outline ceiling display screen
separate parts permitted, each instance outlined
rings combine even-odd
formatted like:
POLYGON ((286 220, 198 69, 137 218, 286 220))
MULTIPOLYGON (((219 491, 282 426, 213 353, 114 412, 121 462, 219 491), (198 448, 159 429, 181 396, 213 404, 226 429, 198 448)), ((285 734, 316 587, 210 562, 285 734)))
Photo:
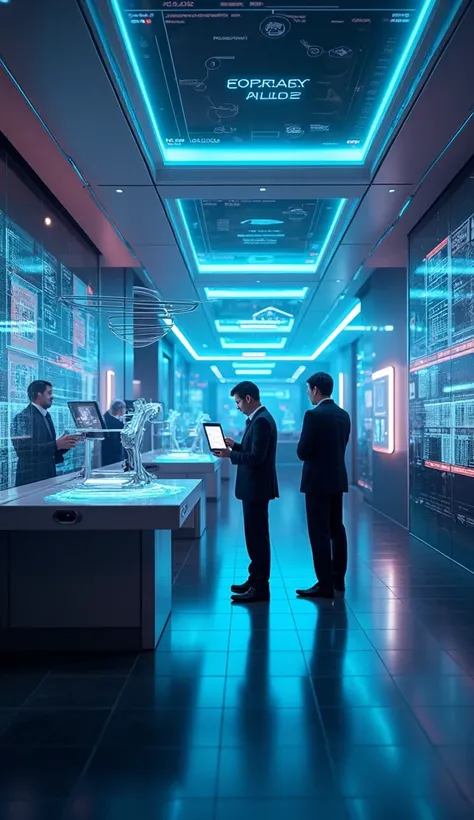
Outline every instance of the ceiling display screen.
POLYGON ((472 166, 435 206, 410 236, 410 499, 411 529, 417 536, 474 570, 474 175, 472 166))
POLYGON ((422 34, 436 0, 416 0, 408 6, 400 0, 357 3, 352 0, 339 5, 293 4, 277 9, 264 2, 225 3, 218 0, 159 1, 149 8, 143 0, 110 0, 165 164, 323 163, 362 162, 422 34))
POLYGON ((291 201, 287 200, 177 200, 178 217, 184 232, 178 231, 190 245, 195 267, 199 273, 251 272, 284 273, 315 273, 320 257, 335 228, 346 200, 291 201))

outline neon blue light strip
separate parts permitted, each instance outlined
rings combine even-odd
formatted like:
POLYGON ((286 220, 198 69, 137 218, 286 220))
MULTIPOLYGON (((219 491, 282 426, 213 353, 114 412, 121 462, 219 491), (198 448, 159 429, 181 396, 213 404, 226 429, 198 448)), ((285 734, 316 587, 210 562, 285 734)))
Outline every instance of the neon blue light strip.
MULTIPOLYGON (((151 125, 161 153, 165 159, 166 154, 166 146, 161 137, 158 125, 142 74, 134 53, 132 44, 120 9, 118 0, 111 0, 111 3, 115 18, 125 45, 128 57, 141 93, 151 125)), ((105 43, 105 37, 102 38, 105 43)))
POLYGON ((306 165, 310 164, 345 165, 359 165, 364 163, 367 155, 382 119, 386 113, 432 10, 435 6, 437 0, 425 0, 420 12, 370 127, 366 140, 361 148, 343 149, 297 149, 288 147, 271 151, 266 148, 257 150, 247 148, 199 149, 188 147, 175 148, 166 146, 160 134, 159 128, 140 68, 134 53, 132 44, 124 22, 118 0, 111 0, 112 8, 139 88, 146 108, 150 123, 165 164, 222 165, 256 164, 261 165, 306 165))
POLYGON ((290 333, 294 325, 294 320, 293 318, 285 322, 281 322, 262 320, 239 320, 231 325, 225 325, 219 320, 215 320, 215 325, 217 332, 222 333, 280 333, 290 333))
POLYGON ((249 349, 258 349, 262 350, 273 349, 282 349, 286 346, 287 338, 283 338, 276 342, 229 342, 224 339, 220 340, 222 348, 227 349, 242 349, 240 350, 249 349))
MULTIPOLYGON (((276 366, 275 362, 271 362, 266 360, 256 362, 257 366, 261 365, 266 368, 271 368, 272 370, 276 366)), ((248 364, 249 360, 247 359, 243 361, 236 361, 232 362, 232 366, 235 370, 235 368, 241 368, 244 364, 248 364)))
POLYGON ((272 375, 272 371, 269 369, 240 369, 235 371, 235 375, 239 376, 250 375, 255 375, 255 376, 259 375, 263 376, 264 375, 272 375))
MULTIPOLYGON (((314 263, 284 264, 279 263, 263 264, 251 263, 233 264, 215 264, 203 263, 198 259, 191 234, 189 229, 183 207, 182 200, 175 201, 185 233, 188 245, 191 249, 193 261, 198 272, 202 274, 211 273, 293 273, 314 274, 317 270, 348 199, 339 199, 337 209, 318 256, 314 263)), ((181 242, 183 252, 186 251, 181 242)))
POLYGON ((238 298, 245 299, 265 299, 269 298, 284 299, 304 299, 308 293, 309 287, 293 288, 240 288, 236 287, 232 288, 223 288, 205 287, 204 291, 207 299, 234 299, 238 298))

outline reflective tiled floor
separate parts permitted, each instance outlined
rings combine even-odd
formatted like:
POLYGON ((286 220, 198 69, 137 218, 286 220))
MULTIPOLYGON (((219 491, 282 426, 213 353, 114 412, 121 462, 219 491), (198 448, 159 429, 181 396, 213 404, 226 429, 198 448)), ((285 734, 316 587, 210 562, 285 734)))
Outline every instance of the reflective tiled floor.
POLYGON ((333 603, 296 600, 294 588, 314 582, 296 468, 281 469, 282 499, 270 511, 274 550, 271 604, 231 608, 228 585, 246 579, 246 555, 242 540, 239 504, 225 493, 221 505, 210 506, 207 536, 200 542, 175 544, 174 615, 156 652, 140 656, 12 659, 0 677, 0 820, 205 820, 321 818, 356 820, 461 820, 474 817, 474 577, 414 540, 392 523, 373 513, 355 492, 347 499, 346 516, 350 547, 350 567, 345 599, 333 603))

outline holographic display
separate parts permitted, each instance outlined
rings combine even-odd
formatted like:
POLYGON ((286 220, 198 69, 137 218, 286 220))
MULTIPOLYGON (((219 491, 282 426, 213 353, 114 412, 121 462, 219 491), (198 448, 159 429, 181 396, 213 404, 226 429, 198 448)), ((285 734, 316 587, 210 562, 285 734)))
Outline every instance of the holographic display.
POLYGON ((409 8, 398 0, 361 3, 348 0, 342 7, 311 3, 298 3, 276 9, 267 2, 224 3, 219 0, 190 0, 186 2, 157 2, 151 8, 145 0, 111 0, 112 9, 165 164, 221 163, 242 164, 257 163, 362 163, 406 69, 436 0, 416 0, 409 8))
POLYGON ((464 172, 410 235, 410 523, 412 532, 461 563, 474 570, 474 191, 473 166, 468 174, 464 172))
MULTIPOLYGON (((13 418, 28 404, 27 387, 34 379, 45 379, 53 384, 54 401, 51 412, 58 436, 72 428, 67 401, 97 398, 98 354, 98 332, 97 319, 86 310, 71 310, 59 301, 61 296, 87 292, 88 285, 4 213, 0 210, 0 459, 1 463, 0 490, 13 486, 17 459, 10 440, 10 429, 13 418)), ((66 456, 64 467, 59 466, 57 471, 81 468, 83 459, 83 449, 81 445, 66 456)))
MULTIPOLYGON (((252 272, 273 273, 314 273, 318 266, 320 258, 338 222, 345 200, 315 200, 311 201, 281 200, 178 200, 176 204, 178 219, 178 231, 185 254, 189 243, 195 267, 198 273, 252 272)), ((173 214, 173 203, 167 203, 173 214)))

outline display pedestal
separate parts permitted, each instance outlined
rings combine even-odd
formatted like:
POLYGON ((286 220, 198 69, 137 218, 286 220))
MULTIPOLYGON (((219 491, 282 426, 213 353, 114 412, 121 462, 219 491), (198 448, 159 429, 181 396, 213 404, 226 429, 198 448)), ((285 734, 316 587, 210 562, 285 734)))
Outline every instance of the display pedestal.
POLYGON ((205 509, 203 487, 200 481, 162 481, 175 494, 154 498, 128 496, 125 502, 118 492, 115 502, 103 502, 97 492, 87 501, 84 489, 75 492, 73 484, 52 479, 43 483, 41 493, 31 493, 31 487, 18 489, 15 500, 3 500, 0 492, 0 569, 5 570, 0 585, 0 650, 95 650, 126 651, 151 650, 155 648, 171 611, 171 532, 180 529, 194 510, 196 521, 200 520, 200 508, 205 509), (73 495, 74 501, 63 500, 62 491, 73 495), (77 502, 77 493, 84 498, 77 502))
POLYGON ((226 481, 230 480, 231 476, 231 462, 229 458, 220 459, 222 463, 221 470, 221 477, 222 481, 226 481))
POLYGON ((206 501, 218 501, 221 497, 221 476, 222 460, 210 454, 193 454, 189 452, 167 453, 148 452, 141 455, 144 467, 159 478, 174 478, 201 479, 205 485, 206 501))

